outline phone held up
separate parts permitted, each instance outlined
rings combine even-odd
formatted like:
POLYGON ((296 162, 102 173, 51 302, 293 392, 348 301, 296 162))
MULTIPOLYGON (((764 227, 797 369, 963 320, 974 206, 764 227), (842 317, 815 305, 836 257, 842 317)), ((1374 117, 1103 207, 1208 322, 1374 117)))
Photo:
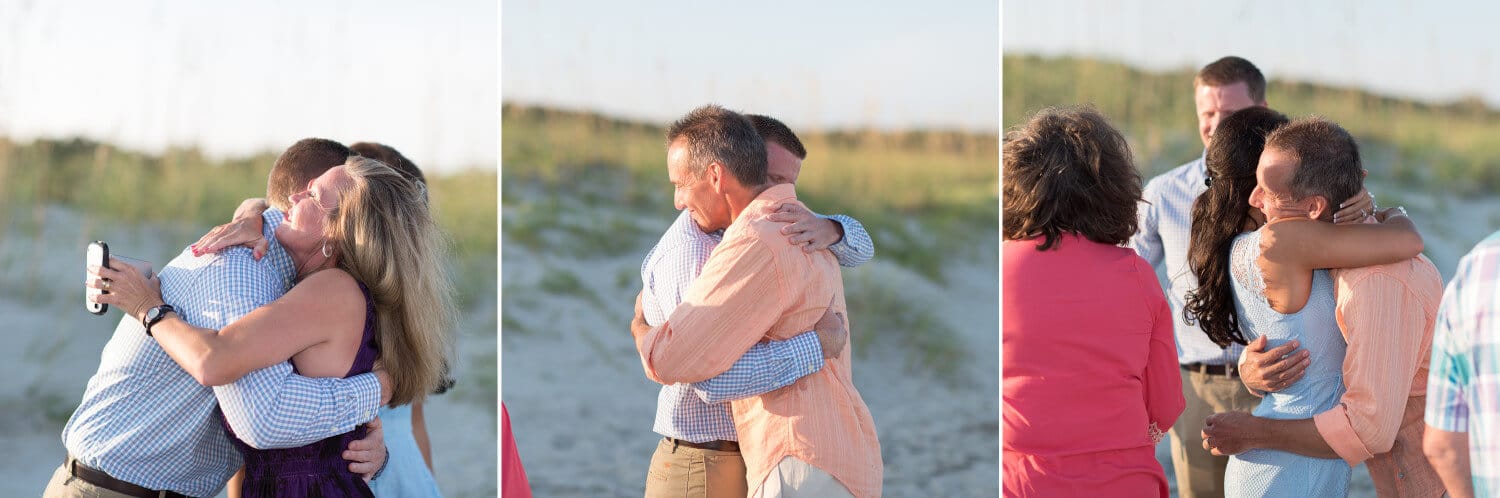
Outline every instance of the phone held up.
MULTIPOLYGON (((86 251, 86 268, 96 266, 114 269, 109 263, 112 258, 107 244, 101 241, 96 241, 89 244, 86 251)), ((93 298, 100 294, 109 292, 91 287, 86 287, 85 298, 85 306, 88 311, 96 315, 102 315, 107 312, 109 305, 93 302, 93 298)), ((113 255, 114 260, 134 267, 142 273, 147 279, 154 275, 151 262, 118 255, 113 255)))

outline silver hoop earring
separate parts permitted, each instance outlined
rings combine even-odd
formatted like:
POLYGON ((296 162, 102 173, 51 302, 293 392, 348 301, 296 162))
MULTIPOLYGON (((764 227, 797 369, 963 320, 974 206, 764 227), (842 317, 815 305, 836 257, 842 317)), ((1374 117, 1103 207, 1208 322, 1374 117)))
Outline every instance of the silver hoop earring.
POLYGON ((330 258, 332 254, 332 252, 328 244, 325 242, 321 248, 321 252, 325 259, 330 258))

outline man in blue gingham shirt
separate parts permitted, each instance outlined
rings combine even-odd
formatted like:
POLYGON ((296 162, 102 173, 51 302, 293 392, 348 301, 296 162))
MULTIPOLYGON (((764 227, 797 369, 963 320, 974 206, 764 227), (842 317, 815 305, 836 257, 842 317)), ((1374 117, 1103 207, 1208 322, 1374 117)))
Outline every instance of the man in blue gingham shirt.
MULTIPOLYGON (((664 436, 651 463, 645 495, 650 498, 668 487, 698 489, 691 465, 666 465, 661 459, 673 456, 662 454, 698 450, 678 447, 682 443, 734 442, 738 439, 728 402, 761 395, 789 385, 823 367, 823 351, 816 332, 806 332, 785 341, 768 341, 754 345, 724 373, 697 383, 664 385, 659 393, 654 431, 664 436)), ((705 234, 685 209, 643 260, 641 310, 646 323, 654 327, 665 323, 724 235, 722 230, 705 234)), ((800 142, 785 125, 769 117, 751 115, 752 121, 766 142, 771 161, 771 181, 794 182, 806 153, 800 142)), ((844 235, 826 248, 846 267, 855 267, 872 259, 875 247, 861 223, 844 215, 816 216, 817 222, 833 225, 824 233, 842 231, 844 235)), ((722 450, 697 465, 696 472, 707 473, 705 487, 711 488, 716 478, 737 479, 739 485, 745 485, 744 464, 736 450, 722 450), (704 467, 738 468, 738 475, 724 476, 731 471, 704 467)))
MULTIPOLYGON (((146 333, 136 317, 124 316, 103 352, 99 369, 89 382, 83 400, 61 434, 69 455, 80 464, 141 487, 196 496, 214 496, 241 465, 241 457, 231 445, 215 410, 219 406, 242 441, 259 448, 283 448, 300 446, 352 430, 355 426, 372 420, 381 400, 381 384, 374 373, 344 379, 300 377, 288 362, 252 372, 232 384, 211 388, 202 386, 171 359, 146 333)), ((164 300, 176 307, 181 317, 196 326, 218 330, 258 307, 277 299, 289 289, 295 273, 290 257, 273 236, 284 216, 274 209, 265 212, 263 233, 270 246, 263 259, 255 262, 248 247, 232 247, 219 253, 196 257, 186 249, 159 272, 164 300)), ((66 464, 54 477, 54 486, 70 472, 66 464)))
MULTIPOLYGON (((1183 394, 1187 406, 1170 431, 1174 470, 1180 495, 1184 498, 1222 497, 1226 457, 1214 456, 1199 444, 1205 418, 1217 412, 1248 411, 1260 400, 1242 386, 1234 369, 1243 347, 1237 344, 1222 348, 1212 342, 1200 328, 1185 321, 1183 315, 1187 293, 1196 290, 1198 283, 1188 264, 1192 206, 1197 197, 1205 191, 1206 166, 1202 156, 1148 181, 1138 210, 1139 227, 1130 244, 1165 280, 1162 285, 1172 311, 1179 362, 1183 369, 1183 394)), ((1195 101, 1201 141, 1206 149, 1217 123, 1237 110, 1253 106, 1265 106, 1265 79, 1258 69, 1247 60, 1233 56, 1222 58, 1202 68, 1194 81, 1195 101)))
POLYGON ((1482 241, 1460 261, 1455 274, 1443 296, 1433 336, 1427 385, 1426 428, 1423 445, 1432 464, 1452 496, 1463 496, 1460 490, 1471 487, 1472 497, 1500 497, 1500 388, 1500 323, 1495 319, 1500 310, 1500 231, 1482 241))

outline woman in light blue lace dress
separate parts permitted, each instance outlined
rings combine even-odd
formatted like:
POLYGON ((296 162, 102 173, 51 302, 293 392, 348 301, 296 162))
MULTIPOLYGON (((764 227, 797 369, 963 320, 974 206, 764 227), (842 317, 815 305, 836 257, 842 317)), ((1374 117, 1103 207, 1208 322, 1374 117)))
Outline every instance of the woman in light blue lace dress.
MULTIPOLYGON (((1201 286, 1190 296, 1186 312, 1219 344, 1243 343, 1265 335, 1271 348, 1296 338, 1312 356, 1303 378, 1287 388, 1267 395, 1252 414, 1271 419, 1302 419, 1334 407, 1343 393, 1342 368, 1345 343, 1336 321, 1333 280, 1323 268, 1371 265, 1411 257, 1421 250, 1421 242, 1409 220, 1395 216, 1386 223, 1333 226, 1331 198, 1362 198, 1362 172, 1353 139, 1334 124, 1313 118, 1278 127, 1286 119, 1270 110, 1253 108, 1232 115, 1221 124, 1208 151, 1210 190, 1200 197, 1194 211, 1193 244, 1188 257, 1201 286), (1299 166, 1323 180, 1293 179, 1299 166)), ((1225 477, 1226 496, 1345 496, 1351 469, 1342 460, 1314 458, 1276 450, 1251 450, 1231 458, 1225 477)))

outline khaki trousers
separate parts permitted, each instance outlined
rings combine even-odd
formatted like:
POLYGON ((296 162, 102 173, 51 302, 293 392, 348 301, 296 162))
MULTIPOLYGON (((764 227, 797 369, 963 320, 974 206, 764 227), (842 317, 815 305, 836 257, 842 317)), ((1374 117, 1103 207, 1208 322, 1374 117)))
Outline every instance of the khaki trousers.
POLYGON ((1182 498, 1222 498, 1224 494, 1224 478, 1228 457, 1213 455, 1202 447, 1201 432, 1208 416, 1220 412, 1237 411, 1250 412, 1262 399, 1250 394, 1239 378, 1181 370, 1183 377, 1183 395, 1186 405, 1183 412, 1170 431, 1172 458, 1178 494, 1182 498))
POLYGON ((777 466, 772 469, 757 491, 753 498, 853 498, 852 494, 836 479, 826 472, 793 456, 788 456, 783 458, 777 466))
POLYGON ((128 495, 102 488, 69 475, 68 468, 64 464, 55 471, 43 494, 43 498, 132 498, 128 495))
POLYGON ((748 494, 745 463, 740 453, 735 451, 721 451, 698 449, 673 444, 662 438, 652 457, 648 471, 645 493, 645 498, 745 498, 748 494))

